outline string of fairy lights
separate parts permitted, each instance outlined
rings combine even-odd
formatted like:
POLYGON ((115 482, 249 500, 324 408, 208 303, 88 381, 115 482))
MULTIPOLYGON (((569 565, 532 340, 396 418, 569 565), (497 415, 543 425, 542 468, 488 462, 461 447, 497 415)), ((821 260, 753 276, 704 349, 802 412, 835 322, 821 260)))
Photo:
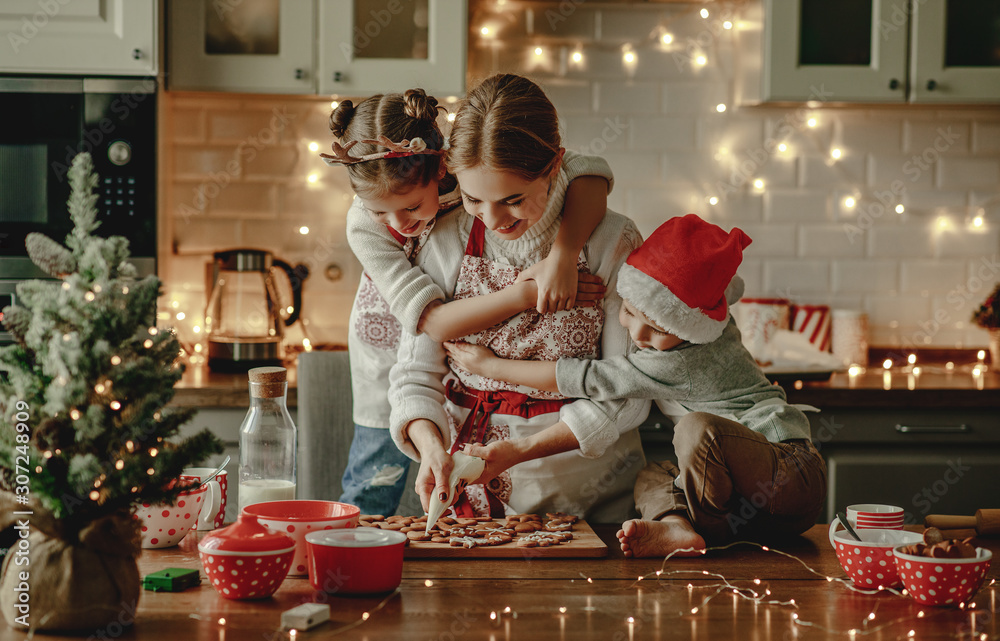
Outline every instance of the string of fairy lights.
MULTIPOLYGON (((848 579, 826 575, 810 566, 797 556, 756 542, 739 541, 702 550, 686 549, 677 550, 664 557, 660 569, 641 575, 624 590, 636 589, 646 582, 666 583, 668 587, 688 590, 689 606, 672 614, 656 606, 655 615, 659 620, 680 620, 707 614, 707 606, 722 595, 732 595, 734 608, 741 599, 754 605, 791 609, 789 621, 793 632, 798 628, 808 628, 853 639, 864 637, 897 627, 907 628, 917 620, 928 620, 953 613, 955 609, 944 608, 920 609, 916 614, 889 618, 878 615, 880 602, 875 600, 869 612, 850 628, 835 628, 802 618, 799 613, 801 603, 794 598, 783 599, 775 597, 771 589, 759 578, 744 580, 731 580, 721 573, 691 569, 668 570, 668 563, 675 555, 695 552, 704 555, 740 546, 748 546, 789 559, 799 564, 808 572, 826 581, 863 595, 891 594, 902 597, 907 596, 907 591, 880 586, 875 589, 858 588, 848 579), (690 601, 696 592, 703 594, 696 603, 690 601)), ((986 621, 992 621, 995 614, 996 579, 992 579, 983 589, 989 589, 992 606, 987 609, 980 608, 975 601, 959 604, 956 609, 970 613, 970 626, 966 631, 960 626, 954 638, 986 641, 990 636, 985 632, 979 632, 976 623, 977 613, 981 613, 986 621)), ((340 633, 363 625, 402 593, 398 587, 371 609, 363 612, 358 618, 335 629, 332 633, 340 633)), ((505 628, 506 638, 512 638, 510 621, 518 619, 518 612, 508 606, 489 612, 489 625, 505 628)), ((620 609, 605 613, 611 620, 620 619, 629 639, 633 639, 636 628, 646 618, 638 613, 621 618, 620 609)), ((297 639, 301 632, 297 630, 274 630, 273 638, 297 639)), ((554 609, 559 618, 561 631, 565 632, 566 615, 572 612, 565 606, 558 606, 554 609)), ((910 628, 902 638, 913 639, 918 637, 918 628, 910 628)), ((230 625, 226 618, 218 618, 217 623, 222 629, 230 625)), ((580 577, 589 585, 596 583, 593 578, 581 573, 580 577)), ((586 610, 590 613, 597 612, 588 597, 586 610)), ((436 582, 427 578, 423 583, 426 588, 433 588, 436 582)), ((201 619, 197 614, 191 617, 201 619)))

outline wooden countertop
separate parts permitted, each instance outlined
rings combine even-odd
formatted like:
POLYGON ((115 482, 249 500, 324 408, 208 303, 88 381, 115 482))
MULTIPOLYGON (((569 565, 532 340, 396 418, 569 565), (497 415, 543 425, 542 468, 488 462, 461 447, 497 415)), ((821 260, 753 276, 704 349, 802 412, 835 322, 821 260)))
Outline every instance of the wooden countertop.
MULTIPOLYGON (((695 559, 624 559, 614 539, 615 524, 595 527, 612 551, 606 559, 537 560, 406 560, 399 592, 387 596, 350 598, 314 591, 305 578, 287 578, 272 599, 234 602, 221 597, 202 575, 202 585, 177 593, 143 591, 129 638, 138 641, 192 639, 231 641, 270 639, 505 639, 576 639, 625 640, 687 637, 702 639, 907 639, 912 629, 915 638, 994 638, 1000 631, 996 615, 999 566, 994 564, 977 598, 975 610, 922 607, 908 597, 889 593, 863 594, 825 577, 846 578, 827 539, 827 525, 817 525, 802 536, 767 551, 745 543, 695 559), (331 622, 293 637, 278 630, 280 613, 304 602, 330 603, 331 622), (772 593, 764 598, 785 604, 755 603, 732 594, 733 589, 772 593), (776 551, 795 555, 801 562, 776 551)), ((144 550, 139 562, 141 575, 169 567, 201 568, 195 545, 205 533, 195 533, 172 549, 144 550)), ((27 635, 4 627, 0 633, 0 641, 27 639, 27 635)), ((1000 539, 979 539, 978 544, 1000 554, 1000 539)), ((82 638, 44 635, 47 640, 82 638)))
MULTIPOLYGON (((923 363, 917 377, 902 367, 895 367, 889 372, 888 389, 884 369, 875 365, 856 375, 838 372, 825 381, 798 380, 793 376, 781 380, 790 402, 814 405, 822 409, 845 408, 905 408, 1000 409, 1000 373, 990 368, 978 377, 972 375, 974 361, 957 362, 952 370, 946 370, 944 363, 923 363)), ((246 408, 249 403, 247 378, 245 374, 222 374, 209 371, 205 366, 189 367, 175 389, 174 406, 202 408, 246 408)), ((297 407, 296 370, 294 364, 289 366, 288 407, 297 407)))

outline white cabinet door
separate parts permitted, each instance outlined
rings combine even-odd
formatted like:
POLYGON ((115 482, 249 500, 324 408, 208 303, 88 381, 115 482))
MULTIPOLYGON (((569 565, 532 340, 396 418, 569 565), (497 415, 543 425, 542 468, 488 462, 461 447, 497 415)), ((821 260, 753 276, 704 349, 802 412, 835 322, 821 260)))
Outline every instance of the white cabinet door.
POLYGON ((994 0, 924 0, 914 3, 912 12, 911 101, 926 103, 1000 102, 1000 33, 996 32, 1000 20, 1000 6, 994 0))
POLYGON ((168 6, 168 88, 174 90, 208 90, 259 93, 309 94, 315 92, 314 61, 314 24, 315 6, 312 0, 171 0, 168 6))
POLYGON ((319 93, 357 96, 420 87, 439 98, 448 95, 464 95, 465 89, 466 48, 468 24, 466 0, 319 0, 319 93))
POLYGON ((114 75, 144 75, 157 73, 157 0, 5 0, 0 7, 0 30, 7 40, 0 48, 0 72, 114 75))
POLYGON ((907 14, 898 7, 900 3, 889 0, 766 0, 764 24, 764 59, 762 99, 766 101, 803 101, 810 100, 829 101, 904 102, 906 96, 907 14))

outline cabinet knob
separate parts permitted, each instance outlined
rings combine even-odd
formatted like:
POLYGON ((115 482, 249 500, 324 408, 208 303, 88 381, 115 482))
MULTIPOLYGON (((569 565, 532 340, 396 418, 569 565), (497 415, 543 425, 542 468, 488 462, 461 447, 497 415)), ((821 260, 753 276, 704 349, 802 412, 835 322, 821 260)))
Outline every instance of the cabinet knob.
POLYGON ((140 60, 142 57, 142 53, 141 49, 137 48, 133 50, 132 54, 132 58, 135 60, 140 60))
POLYGON ((929 79, 927 82, 926 87, 928 91, 932 91, 936 90, 937 86, 937 82, 933 79, 929 79))
POLYGON ((889 82, 889 89, 892 90, 896 90, 900 87, 900 83, 898 79, 894 78, 892 78, 889 82))
POLYGON ((296 68, 298 69, 295 69, 295 78, 296 80, 300 80, 304 78, 305 74, 304 70, 300 68, 296 68))
POLYGON ((338 71, 334 72, 333 73, 332 78, 334 83, 335 82, 342 82, 343 79, 342 72, 338 71))

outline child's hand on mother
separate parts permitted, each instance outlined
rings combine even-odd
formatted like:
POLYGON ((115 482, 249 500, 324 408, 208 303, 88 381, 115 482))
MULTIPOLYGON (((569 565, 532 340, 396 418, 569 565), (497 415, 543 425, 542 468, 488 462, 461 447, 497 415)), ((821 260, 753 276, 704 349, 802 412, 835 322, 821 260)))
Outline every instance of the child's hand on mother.
POLYGON ((498 476, 503 472, 524 460, 524 453, 518 438, 509 440, 496 440, 485 445, 479 444, 467 444, 463 446, 463 453, 481 458, 486 462, 485 468, 481 476, 468 484, 473 485, 486 483, 498 476))
POLYGON ((444 342, 444 346, 448 354, 457 365, 475 375, 493 378, 495 374, 491 369, 496 361, 503 360, 498 357, 488 348, 463 342, 444 342))
POLYGON ((575 263, 559 260, 552 253, 547 258, 520 272, 515 282, 534 280, 537 286, 538 292, 536 308, 539 313, 545 313, 571 309, 576 305, 591 306, 603 298, 605 291, 602 278, 589 273, 577 271, 575 263))

